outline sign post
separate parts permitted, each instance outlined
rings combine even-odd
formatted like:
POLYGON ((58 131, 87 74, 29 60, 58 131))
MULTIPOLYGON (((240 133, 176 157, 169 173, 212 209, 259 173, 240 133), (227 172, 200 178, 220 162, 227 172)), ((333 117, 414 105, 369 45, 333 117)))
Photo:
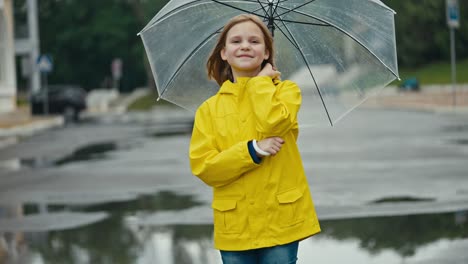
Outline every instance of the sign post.
POLYGON ((447 23, 450 30, 451 55, 451 60, 452 82, 452 103, 453 107, 456 107, 456 57, 455 34, 455 29, 458 29, 460 25, 460 16, 458 0, 446 0, 447 7, 446 9, 447 19, 447 23))
POLYGON ((113 88, 117 90, 119 90, 120 82, 120 80, 122 76, 122 66, 123 64, 122 59, 118 58, 114 58, 116 59, 113 59, 111 65, 111 69, 113 81, 113 88))
POLYGON ((51 72, 53 69, 53 63, 51 57, 47 55, 42 55, 37 58, 37 63, 36 61, 37 66, 43 77, 43 83, 44 83, 43 87, 43 91, 44 97, 43 106, 44 114, 47 115, 49 114, 48 103, 49 100, 48 95, 48 89, 47 74, 51 72))

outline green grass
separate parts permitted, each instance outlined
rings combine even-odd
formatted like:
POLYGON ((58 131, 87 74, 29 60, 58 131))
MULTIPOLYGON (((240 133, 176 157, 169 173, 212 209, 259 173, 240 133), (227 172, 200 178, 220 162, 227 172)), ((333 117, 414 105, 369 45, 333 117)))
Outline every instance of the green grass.
POLYGON ((27 95, 20 93, 18 93, 16 98, 16 102, 17 106, 25 106, 29 105, 29 101, 27 95))
MULTIPOLYGON (((449 84, 452 82, 451 77, 451 67, 450 60, 446 62, 442 62, 426 65, 421 67, 417 69, 406 69, 404 68, 400 69, 400 75, 401 81, 411 77, 416 77, 422 85, 433 84, 449 84)), ((456 68, 456 79, 457 83, 468 83, 468 59, 460 61, 457 61, 456 68)), ((401 83, 399 82, 394 82, 395 86, 401 83)))
POLYGON ((157 91, 151 91, 150 93, 137 99, 128 106, 128 110, 131 111, 147 111, 154 107, 158 105, 163 105, 172 104, 164 100, 157 101, 158 96, 156 92, 157 91))

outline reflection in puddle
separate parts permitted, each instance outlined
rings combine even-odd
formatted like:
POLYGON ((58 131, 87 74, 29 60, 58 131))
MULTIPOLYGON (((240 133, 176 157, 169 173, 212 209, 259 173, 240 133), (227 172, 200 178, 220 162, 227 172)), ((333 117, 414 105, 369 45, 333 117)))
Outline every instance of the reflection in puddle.
POLYGON ((85 146, 76 150, 71 154, 55 162, 55 165, 63 165, 69 163, 80 161, 89 161, 102 159, 106 158, 106 154, 111 151, 117 150, 117 144, 114 142, 104 142, 85 146))
POLYGON ((393 203, 410 202, 428 202, 436 200, 433 198, 423 198, 407 196, 396 196, 394 197, 387 197, 372 201, 371 204, 393 203))
POLYGON ((468 139, 453 139, 455 140, 451 140, 451 143, 458 145, 468 145, 468 139))
POLYGON ((11 159, 7 160, 4 160, 0 161, 0 171, 14 171, 19 170, 19 169, 21 166, 20 160, 18 159, 11 159))
POLYGON ((353 240, 359 241, 360 248, 374 254, 390 249, 401 256, 408 257, 414 255, 418 248, 431 243, 440 239, 465 239, 468 235, 468 226, 465 220, 460 226, 459 215, 466 215, 468 212, 457 212, 459 213, 402 216, 384 217, 355 219, 327 221, 322 224, 324 230, 322 236, 329 237, 340 241, 353 240))
MULTIPOLYGON (((99 211, 104 211, 110 216, 106 219, 96 223, 71 229, 29 233, 16 232, 16 233, 0 232, 0 241, 8 241, 8 243, 0 243, 0 263, 20 263, 28 264, 39 263, 134 263, 147 242, 146 236, 152 234, 146 233, 139 234, 140 228, 133 229, 125 220, 126 217, 147 212, 154 212, 164 210, 180 210, 201 204, 188 195, 177 195, 171 192, 161 192, 155 195, 144 195, 134 201, 126 202, 115 202, 91 206, 68 205, 64 207, 51 207, 53 211, 63 209, 83 212, 89 214, 99 211), (40 258, 40 262, 23 261, 17 262, 20 257, 33 255, 40 258), (12 239, 16 237, 26 235, 27 239, 23 240, 12 239), (25 252, 24 245, 28 245, 25 252), (83 260, 91 260, 83 262, 83 260)), ((30 216, 35 215, 32 211, 26 213, 30 216)), ((2 217, 1 208, 0 209, 0 218, 2 217)))
MULTIPOLYGON (((162 192, 155 195, 142 197, 134 201, 122 203, 112 203, 80 208, 85 211, 106 211, 111 217, 97 223, 70 230, 42 233, 39 240, 26 235, 29 253, 40 257, 42 263, 127 263, 148 264, 153 263, 176 264, 221 264, 219 252, 213 248, 212 240, 213 230, 211 225, 142 226, 131 220, 137 215, 166 210, 180 210, 200 205, 190 196, 180 196, 170 192, 162 192)), ((305 240, 301 243, 299 253, 299 263, 430 263, 440 263, 441 258, 454 261, 449 263, 467 263, 468 255, 465 249, 468 245, 468 212, 463 211, 454 213, 385 217, 364 218, 321 221, 322 230, 321 234, 305 240)), ((22 262, 26 264, 33 264, 33 262, 22 262)))
POLYGON ((447 126, 442 129, 442 131, 447 132, 463 132, 468 131, 468 125, 460 124, 459 125, 455 125, 447 126))
POLYGON ((137 199, 127 202, 107 203, 93 206, 89 206, 84 209, 86 211, 106 211, 112 214, 124 216, 135 214, 153 213, 158 211, 171 210, 181 210, 200 205, 200 203, 194 200, 192 196, 188 195, 180 195, 167 191, 162 191, 154 195, 142 195, 137 199))
MULTIPOLYGON (((75 162, 88 161, 92 161, 101 160, 107 158, 109 152, 124 148, 125 147, 121 146, 114 142, 103 142, 85 146, 80 148, 76 150, 71 154, 60 159, 55 161, 42 157, 14 159, 4 161, 0 161, 0 170, 13 171, 17 171, 21 169, 27 168, 31 169, 44 168, 63 165, 75 162)), ((129 148, 128 146, 125 148, 129 148)))
POLYGON ((193 125, 193 123, 183 123, 177 124, 168 124, 164 126, 159 127, 155 129, 153 127, 152 132, 148 132, 148 136, 149 135, 153 137, 163 137, 172 136, 183 135, 187 135, 192 133, 193 125))
POLYGON ((31 158, 19 159, 18 158, 14 159, 4 160, 0 161, 0 171, 17 171, 24 168, 42 168, 49 167, 53 165, 53 162, 47 160, 42 158, 31 158))

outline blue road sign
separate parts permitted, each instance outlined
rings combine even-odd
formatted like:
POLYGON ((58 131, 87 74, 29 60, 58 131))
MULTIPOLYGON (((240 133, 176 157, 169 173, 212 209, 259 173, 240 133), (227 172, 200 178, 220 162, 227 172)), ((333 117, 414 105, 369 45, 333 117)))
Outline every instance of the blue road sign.
POLYGON ((460 24, 460 16, 458 0, 448 0, 446 1, 447 5, 447 23, 450 28, 459 28, 460 24))
POLYGON ((39 68, 40 72, 44 73, 48 73, 52 71, 53 69, 53 63, 52 58, 48 55, 40 55, 37 60, 37 62, 36 62, 39 68))

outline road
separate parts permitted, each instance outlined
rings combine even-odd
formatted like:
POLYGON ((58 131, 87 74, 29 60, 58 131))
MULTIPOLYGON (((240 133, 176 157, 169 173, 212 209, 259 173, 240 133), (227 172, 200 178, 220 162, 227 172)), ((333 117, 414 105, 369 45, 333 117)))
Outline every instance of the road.
MULTIPOLYGON (((442 212, 468 208, 468 115, 438 114, 427 112, 361 108, 354 111, 333 127, 320 127, 310 126, 307 114, 308 109, 304 108, 300 117, 301 125, 299 144, 315 203, 322 217, 326 219, 353 217, 363 215, 389 215, 425 212, 442 212), (375 202, 384 199, 402 199, 408 201, 390 206, 385 202, 385 209, 375 210, 375 202)), ((71 203, 97 203, 110 199, 130 199, 136 195, 161 190, 168 190, 183 194, 192 194, 205 204, 208 211, 211 197, 210 190, 190 173, 187 155, 191 116, 182 110, 172 114, 170 119, 163 113, 136 113, 105 118, 40 134, 22 141, 18 144, 0 150, 0 159, 11 168, 1 170, 0 203, 20 202, 71 203)))
MULTIPOLYGON (((197 204, 186 209, 170 210, 127 214, 122 219, 140 238, 144 246, 143 252, 138 263, 153 263, 157 258, 164 263, 199 263, 177 260, 177 253, 167 255, 167 247, 184 244, 186 254, 202 254, 201 263, 220 263, 217 253, 211 249, 209 231, 197 242, 177 242, 173 231, 153 231, 159 226, 182 224, 192 226, 196 224, 207 225, 211 223, 211 190, 190 173, 187 153, 190 137, 191 115, 183 111, 166 110, 143 113, 128 113, 124 115, 107 116, 22 139, 19 143, 0 150, 0 205, 5 208, 26 205, 37 205, 40 212, 47 211, 47 205, 84 206, 133 201, 143 196, 169 191, 179 196, 190 195, 197 204), (155 257, 153 246, 157 252, 155 257)), ((311 122, 310 113, 316 113, 314 108, 304 105, 300 116, 301 130, 298 143, 319 217, 321 221, 382 216, 413 215, 468 211, 468 115, 360 107, 333 127, 317 126, 311 122)), ((12 222, 0 221, 0 231, 43 231, 78 227, 105 219, 107 212, 78 213, 66 212, 39 214, 42 218, 23 217, 24 221, 12 222)), ((317 252, 325 252, 319 256, 331 261, 329 251, 341 252, 333 263, 342 263, 346 252, 359 252, 346 258, 358 260, 362 253, 359 243, 352 240, 338 243, 327 236, 318 237, 319 241, 313 238, 304 242, 300 257, 305 260, 318 258, 317 252)), ((468 241, 462 239, 449 242, 442 240, 431 243, 429 249, 422 248, 405 263, 438 263, 442 256, 447 264, 468 259, 463 249, 468 241), (429 258, 425 250, 433 254, 429 258)), ((375 261, 388 253, 365 255, 374 263, 392 263, 401 256, 393 253, 390 261, 375 261)), ((92 242, 95 238, 89 235, 98 231, 86 231, 92 242)), ((170 196, 164 203, 169 203, 176 198, 170 196)), ((110 250, 107 255, 113 257, 116 251, 110 250)), ((123 229, 115 232, 124 234, 123 229)), ((396 249, 401 242, 396 241, 396 249)))

